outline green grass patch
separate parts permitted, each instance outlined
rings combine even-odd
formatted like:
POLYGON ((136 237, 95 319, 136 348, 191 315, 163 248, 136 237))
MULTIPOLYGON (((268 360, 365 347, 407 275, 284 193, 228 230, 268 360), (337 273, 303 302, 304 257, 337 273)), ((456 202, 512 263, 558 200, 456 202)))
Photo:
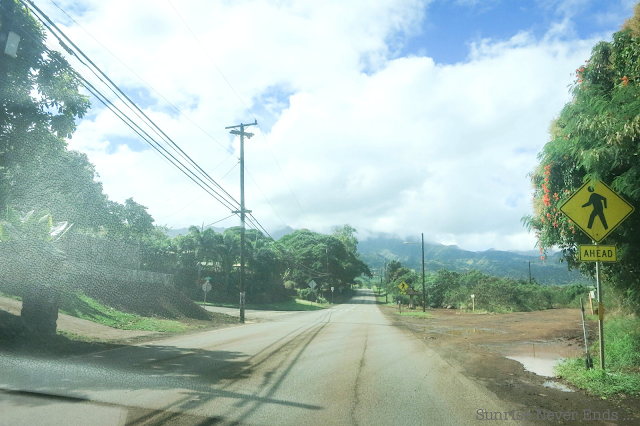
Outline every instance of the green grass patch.
POLYGON ((606 398, 617 394, 640 395, 640 375, 636 373, 627 373, 604 371, 599 368, 599 361, 598 357, 593 357, 594 369, 588 370, 585 369, 585 362, 583 358, 573 358, 564 360, 555 367, 556 374, 572 384, 586 390, 591 394, 606 398))
POLYGON ((0 293, 0 297, 4 297, 19 301, 20 301, 23 299, 19 296, 17 296, 8 294, 1 292, 0 293))
POLYGON ((134 314, 126 313, 104 305, 82 293, 73 293, 62 296, 60 307, 60 312, 72 316, 115 328, 127 330, 137 330, 163 332, 180 332, 194 327, 174 320, 170 320, 154 318, 144 317, 134 314))
POLYGON ((428 312, 416 311, 412 311, 408 311, 396 312, 396 314, 402 316, 406 317, 419 318, 427 319, 428 318, 433 318, 433 315, 428 312))
MULTIPOLYGON (((330 305, 328 304, 322 304, 300 299, 291 299, 286 301, 264 304, 246 304, 245 309, 262 310, 289 311, 308 311, 324 309, 330 305)), ((215 306, 239 309, 239 304, 234 304, 212 303, 207 303, 207 306, 215 306)), ((201 306, 203 302, 195 302, 201 306)))
MULTIPOLYGON (((594 370, 585 370, 585 362, 583 358, 574 358, 565 360, 558 365, 555 370, 558 375, 574 385, 587 390, 591 393, 605 398, 620 393, 630 395, 640 395, 640 319, 633 317, 610 317, 605 320, 604 331, 606 372, 599 369, 599 356, 593 356, 594 370)), ((596 341, 591 344, 590 354, 599 354, 599 343, 596 341)))

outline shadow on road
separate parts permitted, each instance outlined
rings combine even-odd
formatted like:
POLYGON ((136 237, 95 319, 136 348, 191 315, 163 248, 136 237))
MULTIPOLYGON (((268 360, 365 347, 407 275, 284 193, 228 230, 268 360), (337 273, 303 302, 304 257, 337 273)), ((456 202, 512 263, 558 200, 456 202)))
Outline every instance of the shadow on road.
MULTIPOLYGON (((232 350, 210 350, 157 344, 129 345, 112 345, 73 341, 62 336, 40 337, 34 338, 24 334, 4 335, 0 343, 0 384, 11 384, 12 389, 21 389, 32 396, 15 399, 14 403, 32 405, 59 403, 59 399, 48 396, 60 396, 75 401, 88 401, 107 391, 129 392, 144 390, 163 397, 153 404, 154 409, 117 405, 127 411, 127 425, 173 421, 175 416, 191 416, 186 413, 203 407, 221 407, 234 406, 233 410, 220 410, 220 417, 194 417, 184 424, 216 424, 231 416, 241 422, 266 404, 314 411, 324 408, 314 403, 303 403, 276 398, 276 393, 296 363, 310 344, 327 324, 332 313, 328 313, 315 322, 304 324, 271 343, 252 355, 232 350), (86 354, 64 357, 69 352, 86 354), (239 382, 245 383, 238 387, 232 386, 239 382)), ((225 346, 243 338, 239 337, 235 340, 224 340, 225 346)))

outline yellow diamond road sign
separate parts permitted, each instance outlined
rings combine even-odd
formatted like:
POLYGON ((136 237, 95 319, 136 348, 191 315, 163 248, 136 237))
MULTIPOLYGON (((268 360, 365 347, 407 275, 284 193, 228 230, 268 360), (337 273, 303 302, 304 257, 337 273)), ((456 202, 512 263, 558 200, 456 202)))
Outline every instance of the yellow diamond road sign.
POLYGON ((403 294, 404 293, 405 293, 408 287, 408 286, 403 280, 398 286, 403 294))
POLYGON ((634 207, 616 193, 609 187, 601 181, 587 182, 570 197, 559 209, 594 241, 600 242, 634 211, 634 207))

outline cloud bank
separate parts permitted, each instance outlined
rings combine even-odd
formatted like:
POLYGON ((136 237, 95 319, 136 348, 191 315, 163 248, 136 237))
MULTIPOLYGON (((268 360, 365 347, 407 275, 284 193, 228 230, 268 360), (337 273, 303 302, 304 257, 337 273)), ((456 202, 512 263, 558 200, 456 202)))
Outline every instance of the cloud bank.
MULTIPOLYGON (((572 71, 587 58, 597 39, 581 40, 566 35, 559 24, 541 39, 523 31, 503 40, 486 39, 470 44, 468 61, 450 65, 437 64, 429 56, 397 56, 397 46, 419 28, 429 4, 421 1, 316 1, 274 2, 259 0, 226 2, 92 1, 79 10, 72 1, 61 5, 89 33, 115 54, 116 59, 60 11, 49 5, 46 10, 104 71, 140 104, 182 148, 239 200, 238 143, 223 127, 257 120, 262 125, 246 143, 246 205, 270 232, 285 225, 328 233, 332 226, 349 223, 360 231, 361 237, 380 232, 406 237, 424 233, 426 239, 469 249, 532 249, 535 241, 523 228, 519 219, 531 210, 528 174, 537 162, 536 156, 548 138, 548 125, 569 99, 567 86, 572 82, 572 71)), ((109 197, 118 201, 131 197, 147 207, 158 223, 178 228, 194 224, 210 223, 229 215, 228 211, 145 146, 107 110, 95 103, 92 111, 80 124, 69 146, 87 153, 95 165, 109 197)), ((216 226, 235 226, 233 217, 216 226)))

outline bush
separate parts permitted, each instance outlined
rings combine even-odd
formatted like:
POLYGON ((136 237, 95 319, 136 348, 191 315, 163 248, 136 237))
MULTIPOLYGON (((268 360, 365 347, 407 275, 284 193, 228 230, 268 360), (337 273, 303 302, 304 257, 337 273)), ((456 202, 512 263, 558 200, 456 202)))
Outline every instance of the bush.
POLYGON ((318 295, 315 289, 307 288, 303 288, 305 289, 299 289, 297 290, 298 296, 298 298, 309 301, 315 301, 318 299, 318 295))

